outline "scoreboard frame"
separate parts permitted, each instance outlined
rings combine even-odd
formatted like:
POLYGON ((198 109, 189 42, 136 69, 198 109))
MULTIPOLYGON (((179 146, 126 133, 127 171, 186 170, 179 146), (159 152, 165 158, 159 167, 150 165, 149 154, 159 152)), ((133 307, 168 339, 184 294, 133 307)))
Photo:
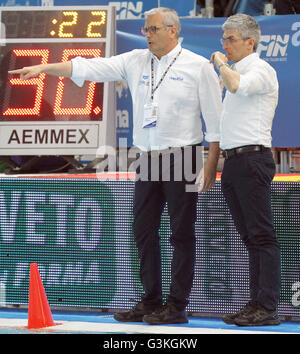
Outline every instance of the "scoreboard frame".
POLYGON ((0 41, 0 59, 1 69, 0 85, 2 93, 1 101, 0 130, 0 156, 30 155, 53 155, 57 156, 95 154, 100 150, 102 155, 108 147, 116 147, 115 109, 115 82, 95 83, 86 82, 83 88, 78 88, 70 79, 41 74, 36 78, 22 81, 15 75, 9 75, 6 71, 20 68, 19 64, 29 60, 29 64, 21 67, 42 63, 66 61, 76 56, 95 57, 100 55, 106 58, 116 54, 116 23, 115 8, 111 6, 63 6, 53 7, 33 6, 31 7, 3 7, 0 11, 1 26, 0 41), (19 22, 15 27, 10 24, 8 18, 12 11, 19 22), (38 17, 42 17, 45 21, 40 21, 40 31, 38 17), (78 104, 81 95, 84 99, 78 104))

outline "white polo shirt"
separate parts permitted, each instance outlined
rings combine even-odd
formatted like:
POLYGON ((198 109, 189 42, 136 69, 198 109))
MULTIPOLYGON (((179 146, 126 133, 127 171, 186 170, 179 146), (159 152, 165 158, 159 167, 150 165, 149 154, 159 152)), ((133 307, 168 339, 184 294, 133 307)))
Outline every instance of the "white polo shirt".
POLYGON ((139 49, 109 58, 99 58, 87 59, 80 57, 72 59, 72 79, 77 85, 82 86, 85 80, 98 82, 126 80, 130 89, 133 103, 133 144, 144 151, 149 151, 196 144, 202 142, 203 138, 202 125, 200 117, 202 113, 206 128, 205 139, 209 142, 218 142, 220 138, 220 119, 222 108, 220 83, 216 73, 207 59, 183 48, 178 44, 173 50, 159 60, 147 49, 139 49), (143 128, 144 110, 144 105, 151 101, 151 59, 154 58, 154 88, 160 80, 165 71, 182 48, 181 52, 169 70, 158 88, 155 92, 153 101, 158 105, 158 117, 156 127, 143 128))
POLYGON ((234 94, 227 91, 223 102, 223 110, 221 120, 221 136, 220 145, 221 149, 229 149, 246 145, 263 145, 270 148, 272 139, 271 134, 272 124, 278 101, 278 82, 275 70, 265 61, 259 58, 258 53, 253 53, 236 63, 234 69, 240 73, 240 80, 239 87, 236 93, 234 94))

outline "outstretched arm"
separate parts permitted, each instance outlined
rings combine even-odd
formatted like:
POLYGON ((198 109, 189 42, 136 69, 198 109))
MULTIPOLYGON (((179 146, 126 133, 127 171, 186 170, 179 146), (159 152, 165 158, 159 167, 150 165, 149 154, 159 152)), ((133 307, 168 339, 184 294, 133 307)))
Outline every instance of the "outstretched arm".
POLYGON ((39 74, 44 73, 51 75, 58 76, 71 77, 72 73, 72 65, 71 61, 67 61, 69 62, 64 62, 49 64, 43 64, 26 67, 20 69, 8 71, 9 74, 20 74, 20 76, 21 80, 25 80, 29 79, 33 77, 37 77, 39 74))

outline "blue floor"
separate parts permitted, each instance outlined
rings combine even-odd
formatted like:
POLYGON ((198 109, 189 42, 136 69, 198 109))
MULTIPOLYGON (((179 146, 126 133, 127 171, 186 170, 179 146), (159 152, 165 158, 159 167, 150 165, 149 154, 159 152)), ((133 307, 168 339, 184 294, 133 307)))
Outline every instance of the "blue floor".
MULTIPOLYGON (((285 334, 293 333, 300 334, 300 322, 283 322, 278 326, 245 327, 240 327, 233 325, 226 325, 220 318, 216 318, 189 317, 189 323, 180 325, 168 325, 168 327, 176 327, 200 329, 215 329, 216 331, 220 330, 241 330, 256 331, 260 332, 262 331, 266 333, 270 332, 287 333, 285 334)), ((82 312, 56 311, 52 311, 53 318, 54 322, 65 321, 89 323, 105 323, 103 324, 117 323, 109 313, 82 312)), ((0 317, 5 324, 5 319, 28 319, 28 314, 26 310, 4 309, 0 309, 0 317)), ((28 329, 5 328, 2 323, 0 330, 0 334, 21 333, 28 333, 28 329)), ((85 333, 83 329, 80 333, 85 333)), ((54 332, 59 334, 59 331, 54 332)), ((43 333, 41 330, 39 333, 43 333)))

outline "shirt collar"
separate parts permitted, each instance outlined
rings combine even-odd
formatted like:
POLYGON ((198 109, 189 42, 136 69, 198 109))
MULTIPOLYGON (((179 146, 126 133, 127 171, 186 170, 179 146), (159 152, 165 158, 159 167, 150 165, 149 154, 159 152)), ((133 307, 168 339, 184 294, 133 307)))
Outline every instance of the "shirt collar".
POLYGON ((241 71, 245 68, 252 62, 255 60, 257 60, 259 57, 258 53, 255 52, 250 54, 236 63, 235 64, 234 66, 236 71, 241 71))
MULTIPOLYGON (((179 52, 182 48, 181 49, 181 45, 182 44, 178 43, 175 48, 174 48, 168 53, 162 57, 161 58, 160 60, 164 60, 169 61, 169 60, 174 58, 179 52)), ((158 62, 158 58, 151 52, 150 52, 153 58, 155 58, 158 62)))

